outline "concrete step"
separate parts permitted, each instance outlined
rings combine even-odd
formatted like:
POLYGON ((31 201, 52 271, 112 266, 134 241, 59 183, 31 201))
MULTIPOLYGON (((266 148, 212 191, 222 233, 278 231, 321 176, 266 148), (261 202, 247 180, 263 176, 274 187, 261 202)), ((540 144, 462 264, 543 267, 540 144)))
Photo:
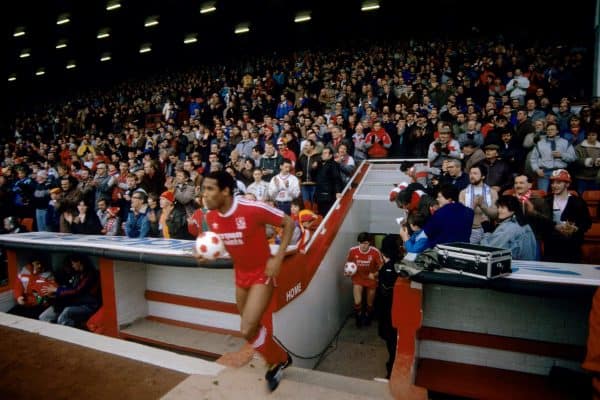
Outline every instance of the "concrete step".
POLYGON ((160 322, 148 319, 141 319, 128 326, 120 329, 120 337, 142 343, 146 343, 169 349, 183 351, 197 354, 215 359, 228 352, 235 352, 242 348, 246 342, 242 338, 235 336, 233 332, 229 332, 225 331, 219 332, 204 330, 197 328, 178 326, 168 323, 160 322))
POLYGON ((226 399, 241 398, 245 400, 264 399, 267 395, 273 399, 347 400, 392 399, 387 382, 379 382, 353 378, 301 368, 290 367, 285 370, 283 380, 275 392, 269 394, 264 378, 266 366, 262 358, 256 358, 243 368, 228 368, 215 377, 196 375, 191 376, 177 386, 162 398, 166 400, 203 399, 226 399))

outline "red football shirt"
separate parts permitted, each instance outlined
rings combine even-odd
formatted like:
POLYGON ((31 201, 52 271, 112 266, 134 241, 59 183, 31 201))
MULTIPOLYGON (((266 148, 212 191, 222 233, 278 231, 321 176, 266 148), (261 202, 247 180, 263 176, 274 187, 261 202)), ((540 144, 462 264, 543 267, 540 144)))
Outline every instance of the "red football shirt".
POLYGON ((355 246, 349 249, 347 260, 353 262, 357 265, 357 272, 353 277, 353 281, 358 280, 368 280, 368 274, 377 272, 384 262, 383 258, 380 252, 377 248, 370 246, 367 252, 362 252, 359 246, 355 246))
POLYGON ((227 213, 223 214, 215 210, 210 211, 205 215, 210 230, 219 234, 224 243, 226 248, 232 259, 235 268, 246 271, 264 270, 267 261, 271 255, 270 249, 266 235, 266 225, 280 226, 283 222, 285 212, 269 206, 264 203, 249 200, 236 196, 230 209, 227 213))

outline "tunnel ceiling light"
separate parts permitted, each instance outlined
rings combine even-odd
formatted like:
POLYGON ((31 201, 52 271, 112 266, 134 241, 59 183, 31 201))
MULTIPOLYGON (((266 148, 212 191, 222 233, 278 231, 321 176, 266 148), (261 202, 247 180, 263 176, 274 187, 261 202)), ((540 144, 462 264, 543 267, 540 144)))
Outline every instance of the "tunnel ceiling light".
POLYGON ((66 65, 65 67, 67 70, 76 68, 77 65, 76 64, 74 60, 70 60, 66 65))
POLYGON ((121 8, 121 3, 118 1, 109 1, 107 4, 106 9, 108 11, 112 11, 121 8))
POLYGON ((139 53, 144 54, 142 53, 147 53, 152 51, 151 44, 147 43, 144 43, 140 48, 139 53))
POLYGON ((64 13, 59 16, 56 23, 58 25, 62 25, 66 24, 70 22, 70 16, 68 13, 64 13))
POLYGON ((159 21, 157 16, 153 16, 147 18, 144 24, 144 27, 151 27, 155 26, 159 24, 159 21))
POLYGON ((100 60, 102 62, 106 62, 112 60, 111 53, 106 52, 102 54, 100 60))
POLYGON ((250 31, 250 27, 249 23, 242 23, 237 25, 234 31, 235 34, 242 34, 247 33, 250 31))
POLYGON ((24 27, 17 27, 15 30, 14 34, 13 32, 13 37, 21 37, 26 35, 26 32, 24 27))
POLYGON ((198 41, 197 34, 187 34, 184 40, 184 44, 190 44, 195 43, 198 41))
POLYGON ((10 76, 9 74, 8 81, 8 82, 12 82, 17 80, 17 78, 16 74, 11 74, 10 76))
POLYGON ((311 20, 311 13, 307 11, 302 11, 304 12, 299 12, 296 16, 294 20, 295 23, 299 23, 306 22, 311 20))
POLYGON ((39 68, 35 73, 36 76, 40 76, 45 75, 45 71, 44 68, 39 68))
POLYGON ((201 5, 200 12, 202 14, 207 14, 216 11, 216 2, 212 1, 208 2, 206 2, 201 5))
POLYGON ((26 58, 27 58, 31 56, 31 52, 30 49, 23 49, 18 57, 23 59, 26 58))
POLYGON ((62 49, 67 47, 68 45, 68 41, 66 39, 62 39, 58 41, 55 47, 57 49, 62 49))
POLYGON ((379 9, 380 7, 379 1, 368 0, 368 1, 363 2, 363 4, 361 8, 361 11, 371 11, 379 9))
POLYGON ((99 30, 97 35, 97 39, 104 39, 110 37, 110 29, 108 28, 104 28, 100 30, 99 30))

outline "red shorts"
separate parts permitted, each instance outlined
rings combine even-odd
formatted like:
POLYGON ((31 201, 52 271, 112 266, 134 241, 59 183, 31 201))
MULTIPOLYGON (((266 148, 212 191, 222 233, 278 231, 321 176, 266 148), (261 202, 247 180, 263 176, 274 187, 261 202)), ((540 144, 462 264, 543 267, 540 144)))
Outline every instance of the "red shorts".
POLYGON ((370 289, 375 289, 377 286, 377 281, 375 280, 370 279, 361 277, 354 276, 353 278, 352 276, 352 281, 353 285, 357 285, 370 289))
POLYGON ((264 272, 264 268, 251 271, 241 271, 237 269, 235 271, 235 280, 236 286, 242 288, 247 289, 256 284, 270 284, 271 280, 264 272))

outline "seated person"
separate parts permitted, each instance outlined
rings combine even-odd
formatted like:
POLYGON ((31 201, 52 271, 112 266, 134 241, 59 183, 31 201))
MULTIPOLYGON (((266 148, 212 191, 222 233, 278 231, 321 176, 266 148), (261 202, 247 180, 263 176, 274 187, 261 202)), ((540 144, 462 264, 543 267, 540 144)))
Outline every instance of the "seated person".
POLYGON ((400 236, 404 242, 404 247, 406 251, 406 254, 403 260, 408 261, 414 261, 419 253, 430 247, 427 237, 422 228, 425 224, 426 218, 422 213, 415 212, 409 214, 406 224, 403 224, 400 231, 400 236), (412 233, 409 236, 409 228, 412 233))
POLYGON ((516 260, 537 260, 537 242, 532 229, 527 223, 522 211, 519 201, 516 197, 508 195, 502 195, 496 202, 498 210, 498 217, 499 223, 494 231, 490 233, 485 233, 483 238, 480 244, 482 245, 506 249, 510 249, 512 254, 512 258, 516 260))
POLYGON ((354 310, 357 328, 363 325, 369 325, 373 314, 375 296, 377 285, 377 281, 378 273, 384 262, 381 252, 375 247, 371 245, 368 233, 362 232, 357 236, 358 245, 350 248, 347 258, 347 262, 352 262, 356 264, 357 268, 356 272, 352 277, 354 305, 354 310), (362 312, 363 292, 366 290, 367 295, 366 300, 366 311, 362 312))
POLYGON ((119 234, 120 226, 120 216, 119 218, 120 211, 120 207, 109 207, 107 210, 107 218, 105 223, 101 230, 101 234, 108 236, 116 236, 119 234))
POLYGON ((54 300, 54 304, 40 314, 39 320, 56 323, 63 325, 76 327, 86 322, 88 318, 98 310, 100 306, 100 294, 98 273, 94 266, 81 256, 76 254, 69 255, 70 268, 67 270, 63 285, 49 285, 41 289, 43 295, 49 297, 54 300))
POLYGON ((46 286, 55 284, 54 277, 51 271, 44 271, 44 267, 39 256, 32 256, 31 262, 22 267, 17 276, 16 281, 13 287, 13 295, 18 305, 13 306, 7 313, 29 318, 37 319, 42 312, 48 307, 48 299, 42 295, 42 289, 46 286))
POLYGON ((77 205, 77 211, 76 215, 66 211, 63 214, 66 221, 70 227, 70 232, 76 234, 91 234, 95 235, 101 233, 102 227, 99 219, 97 215, 89 205, 82 199, 77 205))
POLYGON ((27 228, 23 225, 21 223, 19 218, 15 216, 9 216, 4 218, 3 223, 3 229, 2 234, 8 234, 28 232, 27 228))

